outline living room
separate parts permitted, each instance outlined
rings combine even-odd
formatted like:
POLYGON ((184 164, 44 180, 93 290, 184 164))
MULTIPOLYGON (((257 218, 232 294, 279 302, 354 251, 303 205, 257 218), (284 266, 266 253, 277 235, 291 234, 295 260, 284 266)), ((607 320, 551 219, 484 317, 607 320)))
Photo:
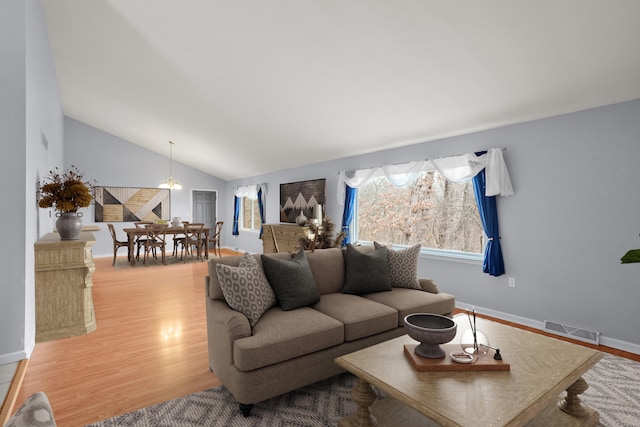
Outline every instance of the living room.
MULTIPOLYGON (((173 171, 185 188, 180 192, 172 192, 172 212, 185 218, 191 210, 191 189, 217 190, 219 216, 229 225, 233 222, 233 188, 245 185, 267 184, 266 223, 279 222, 279 184, 311 179, 326 178, 327 214, 336 221, 343 215, 338 200, 338 172, 348 170, 472 152, 502 146, 516 194, 498 200, 502 245, 507 273, 497 278, 483 273, 480 263, 424 255, 420 258, 419 275, 432 278, 455 297, 459 307, 475 306, 482 313, 541 329, 545 319, 600 332, 600 343, 640 355, 640 333, 634 321, 638 313, 640 264, 620 265, 620 257, 629 249, 640 247, 640 199, 638 193, 640 150, 640 91, 638 79, 623 95, 611 89, 609 102, 567 113, 544 114, 521 123, 489 127, 399 146, 318 162, 306 160, 304 165, 226 180, 174 160, 173 171), (510 288, 508 278, 516 278, 516 286, 510 288)), ((0 50, 7 59, 0 67, 6 93, 0 101, 3 142, 2 175, 5 181, 19 183, 4 190, 12 204, 20 208, 10 216, 14 224, 17 217, 21 225, 6 230, 5 239, 15 243, 4 248, 0 317, 0 363, 28 358, 35 346, 33 243, 53 229, 54 218, 34 204, 35 183, 54 167, 75 164, 101 185, 155 187, 168 173, 168 155, 155 153, 131 142, 77 120, 63 109, 41 2, 15 0, 2 6, 0 50)), ((260 254, 262 244, 255 232, 242 231, 235 237, 226 226, 222 246, 260 254)), ((101 223, 93 256, 111 257, 111 238, 101 223)), ((84 225, 95 225, 93 208, 86 209, 84 225)), ((637 55, 629 55, 627 67, 637 71, 637 55)), ((603 74, 602 81, 617 80, 616 70, 603 74)), ((162 141, 164 149, 171 136, 162 141)), ((176 153, 182 145, 176 140, 176 153)))

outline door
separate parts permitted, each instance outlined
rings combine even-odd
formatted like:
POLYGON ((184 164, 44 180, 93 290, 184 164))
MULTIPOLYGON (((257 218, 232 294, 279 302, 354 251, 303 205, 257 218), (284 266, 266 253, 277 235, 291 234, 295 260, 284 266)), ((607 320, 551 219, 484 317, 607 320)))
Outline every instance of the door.
POLYGON ((217 216, 217 191, 195 190, 192 193, 192 222, 197 223, 204 223, 206 227, 211 227, 212 230, 215 229, 215 225, 217 216))

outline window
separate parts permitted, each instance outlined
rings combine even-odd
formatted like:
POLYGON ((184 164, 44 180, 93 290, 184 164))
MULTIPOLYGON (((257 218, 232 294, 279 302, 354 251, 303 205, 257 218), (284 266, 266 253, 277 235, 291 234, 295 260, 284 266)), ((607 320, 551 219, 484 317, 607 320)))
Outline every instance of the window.
POLYGON ((251 230, 260 230, 261 222, 259 212, 258 202, 257 198, 243 197, 242 200, 242 209, 241 207, 242 215, 242 223, 241 228, 251 230))
POLYGON ((476 203, 472 181, 462 184, 449 181, 436 171, 423 172, 411 185, 403 187, 394 187, 383 177, 371 181, 358 188, 356 231, 356 238, 360 241, 391 243, 402 246, 411 246, 420 243, 423 248, 479 254, 484 251, 483 238, 484 234, 476 203))

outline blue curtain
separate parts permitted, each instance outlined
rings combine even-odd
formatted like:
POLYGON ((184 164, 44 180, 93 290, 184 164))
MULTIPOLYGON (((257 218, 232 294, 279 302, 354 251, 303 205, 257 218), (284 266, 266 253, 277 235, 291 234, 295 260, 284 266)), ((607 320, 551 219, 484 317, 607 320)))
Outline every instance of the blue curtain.
POLYGON ((493 276, 499 276, 505 273, 504 263, 503 258, 500 241, 496 196, 485 197, 486 179, 485 169, 483 170, 473 178, 473 186, 480 216, 483 225, 484 231, 488 238, 488 242, 485 248, 483 267, 483 271, 493 276))
POLYGON ((350 234, 349 233, 349 227, 352 221, 354 215, 357 191, 357 189, 345 184, 345 199, 341 230, 346 233, 345 238, 343 241, 342 246, 346 246, 347 244, 352 243, 350 234))
POLYGON ((235 235, 239 235, 239 227, 238 222, 240 214, 240 208, 241 200, 238 196, 234 196, 234 214, 233 225, 232 234, 235 235))
POLYGON ((263 201, 262 197, 263 193, 262 188, 260 188, 257 193, 259 214, 261 223, 261 225, 259 234, 259 238, 261 238, 263 233, 263 224, 265 223, 264 210, 263 201))

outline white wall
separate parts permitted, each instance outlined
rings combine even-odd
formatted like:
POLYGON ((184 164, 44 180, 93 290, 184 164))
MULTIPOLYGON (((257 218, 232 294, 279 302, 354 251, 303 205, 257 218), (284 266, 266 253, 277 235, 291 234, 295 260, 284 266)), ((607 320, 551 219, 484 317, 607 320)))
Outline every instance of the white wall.
MULTIPOLYGON (((75 165, 85 173, 85 179, 97 179, 97 186, 144 187, 156 188, 169 175, 169 163, 168 158, 73 119, 65 117, 64 123, 65 135, 65 166, 75 165)), ((173 175, 183 186, 183 190, 171 190, 171 217, 179 216, 184 220, 191 219, 191 190, 213 190, 218 192, 218 216, 221 218, 227 215, 225 202, 227 198, 226 182, 218 178, 173 160, 173 175)), ((95 232, 96 242, 93 248, 94 257, 113 256, 113 242, 105 223, 95 223, 94 204, 83 210, 83 225, 98 225, 101 231, 95 232)), ((126 236, 121 229, 134 226, 132 222, 115 222, 114 226, 119 239, 124 240, 126 236)), ((177 142, 173 150, 179 150, 180 146, 177 142)), ((124 256, 126 252, 122 249, 118 255, 124 256)), ((167 141, 167 156, 169 147, 167 141)))
POLYGON ((39 238, 39 218, 41 214, 36 205, 36 193, 38 180, 48 172, 54 164, 62 162, 62 110, 41 2, 37 0, 9 0, 3 2, 0 17, 0 54, 2 58, 0 65, 0 136, 2 140, 2 155, 0 159, 0 174, 3 183, 8 183, 2 191, 6 202, 0 214, 3 224, 9 224, 2 237, 13 245, 4 245, 1 249, 2 274, 0 280, 0 364, 22 359, 29 356, 35 342, 35 313, 33 245, 39 238), (41 145, 42 135, 46 135, 49 145, 48 151, 41 145))
MULTIPOLYGON (((457 301, 484 308, 487 312, 537 325, 547 319, 600 331, 603 344, 640 353, 640 330, 636 319, 640 317, 640 264, 621 265, 619 259, 629 248, 640 248, 640 100, 629 102, 557 117, 365 155, 229 182, 228 193, 235 186, 264 182, 268 185, 267 222, 278 222, 279 187, 281 183, 320 178, 327 178, 327 211, 337 225, 341 221, 342 207, 337 204, 337 175, 339 171, 470 152, 491 147, 507 147, 505 154, 516 195, 498 200, 506 274, 497 278, 482 273, 480 265, 423 257, 420 261, 420 275, 435 278, 443 291, 455 294, 457 301), (516 278, 516 288, 508 288, 508 277, 516 278)), ((223 239, 223 245, 261 253, 261 243, 256 234, 244 232, 233 237, 228 229, 223 239)), ((226 220, 232 222, 232 209, 226 220)))

